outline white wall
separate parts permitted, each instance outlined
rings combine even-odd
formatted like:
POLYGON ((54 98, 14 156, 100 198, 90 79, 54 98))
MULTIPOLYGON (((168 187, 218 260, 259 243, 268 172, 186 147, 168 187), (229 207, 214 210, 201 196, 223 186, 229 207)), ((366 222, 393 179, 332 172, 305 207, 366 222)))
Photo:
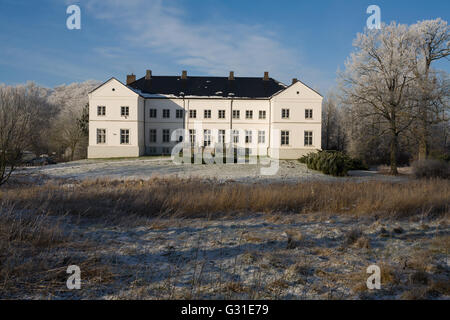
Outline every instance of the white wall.
POLYGON ((140 131, 142 132, 143 127, 139 125, 139 121, 142 121, 143 103, 143 99, 137 94, 123 85, 115 79, 111 79, 93 92, 89 94, 89 139, 88 158, 100 158, 130 156, 138 156, 143 154, 143 140, 141 140, 140 131), (129 129, 130 135, 130 140, 128 145, 120 145, 120 129, 129 129), (106 129, 106 143, 102 144, 97 144, 97 129, 106 129), (106 112, 105 116, 101 116, 97 115, 97 106, 106 106, 106 112), (129 116, 125 117, 121 115, 121 106, 129 106, 129 116), (119 148, 124 151, 115 150, 119 148))
POLYGON ((273 130, 284 131, 289 131, 289 146, 281 146, 281 138, 277 135, 272 133, 271 142, 271 155, 278 151, 281 158, 296 158, 308 152, 321 149, 321 123, 322 97, 317 93, 300 82, 297 82, 272 98, 272 112, 271 117, 272 121, 271 126, 273 130), (313 146, 304 146, 304 131, 313 131, 313 146), (305 109, 313 109, 313 119, 305 119, 305 109), (282 117, 282 109, 289 109, 289 119, 283 119, 282 117))
POLYGON ((211 129, 213 143, 217 142, 218 130, 240 130, 240 143, 245 141, 245 130, 252 130, 252 145, 241 144, 242 147, 263 148, 272 156, 279 154, 280 158, 295 159, 308 152, 321 148, 321 113, 322 97, 317 93, 299 81, 270 99, 245 99, 189 98, 183 99, 161 98, 149 98, 145 99, 116 80, 112 78, 89 95, 90 109, 90 127, 88 157, 97 157, 138 156, 149 152, 153 148, 157 148, 160 153, 162 148, 172 148, 178 141, 162 142, 163 129, 170 129, 170 136, 174 130, 181 129, 187 130, 196 128, 196 138, 199 145, 203 140, 203 129, 211 129), (126 146, 120 144, 120 129, 130 129, 130 144, 126 146), (97 128, 107 129, 106 144, 97 145, 97 128), (289 130, 289 146, 280 146, 280 130, 289 130), (304 131, 313 131, 313 146, 304 146, 304 131), (127 118, 120 116, 120 106, 129 106, 131 114, 127 118), (257 143, 259 130, 266 131, 265 142, 262 146, 257 143), (106 116, 97 116, 97 105, 106 105, 106 116), (150 143, 150 129, 157 129, 157 143, 150 143), (289 109, 290 113, 289 119, 283 119, 280 112, 284 108, 289 109), (305 109, 313 109, 313 119, 305 119, 305 109), (232 110, 240 110, 240 119, 232 119, 232 110), (197 110, 197 115, 196 119, 189 118, 189 110, 197 110), (176 110, 185 110, 183 118, 176 118, 176 110), (157 109, 157 118, 150 118, 150 109, 157 109), (170 118, 163 118, 163 109, 170 109, 170 118), (204 119, 204 110, 211 110, 211 119, 204 119), (218 110, 225 110, 225 119, 218 119, 218 110), (246 119, 246 110, 253 110, 253 119, 246 119), (266 119, 259 119, 259 110, 266 110, 266 119))

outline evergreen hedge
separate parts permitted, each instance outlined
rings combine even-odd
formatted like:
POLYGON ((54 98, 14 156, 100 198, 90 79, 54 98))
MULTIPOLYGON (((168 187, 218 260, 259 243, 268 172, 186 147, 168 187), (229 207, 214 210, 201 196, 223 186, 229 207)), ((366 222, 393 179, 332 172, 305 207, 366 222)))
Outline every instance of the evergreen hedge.
POLYGON ((346 176, 349 169, 350 170, 368 170, 367 166, 365 166, 361 160, 352 158, 342 152, 336 151, 319 151, 315 152, 309 153, 299 159, 300 162, 306 164, 309 169, 320 171, 326 174, 336 176, 346 176))

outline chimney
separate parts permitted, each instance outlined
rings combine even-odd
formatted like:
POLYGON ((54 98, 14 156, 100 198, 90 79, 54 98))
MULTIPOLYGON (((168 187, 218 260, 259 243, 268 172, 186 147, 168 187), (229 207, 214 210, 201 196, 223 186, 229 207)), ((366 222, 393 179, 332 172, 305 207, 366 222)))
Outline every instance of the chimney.
POLYGON ((187 71, 185 70, 182 71, 181 79, 187 79, 187 71))
POLYGON ((229 74, 228 80, 234 80, 234 71, 230 71, 229 74))
POLYGON ((264 73, 264 77, 263 80, 268 81, 269 79, 269 72, 265 71, 264 73))
POLYGON ((150 70, 146 70, 146 73, 145 80, 150 80, 152 76, 152 71, 150 70))
POLYGON ((292 84, 296 83, 297 81, 298 83, 298 79, 297 78, 293 78, 292 80, 292 84))
POLYGON ((131 83, 136 81, 136 76, 133 74, 129 75, 127 75, 126 82, 127 85, 131 84, 131 83))

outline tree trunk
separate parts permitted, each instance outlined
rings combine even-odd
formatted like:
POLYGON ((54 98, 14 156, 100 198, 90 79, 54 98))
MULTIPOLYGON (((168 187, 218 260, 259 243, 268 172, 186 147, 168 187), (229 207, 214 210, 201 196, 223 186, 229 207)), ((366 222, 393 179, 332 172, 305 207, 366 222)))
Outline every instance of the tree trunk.
POLYGON ((418 156, 419 160, 424 160, 428 158, 429 152, 428 131, 429 131, 427 119, 427 113, 425 109, 422 116, 424 116, 423 117, 421 125, 422 127, 420 131, 419 144, 419 152, 418 156))
POLYGON ((390 153, 390 172, 392 175, 396 175, 398 174, 397 165, 398 145, 398 134, 394 133, 392 136, 391 142, 390 153))
POLYGON ((71 149, 71 153, 70 157, 71 161, 75 161, 74 160, 75 146, 73 146, 69 149, 71 149))
POLYGON ((420 138, 419 145, 419 150, 418 159, 421 160, 425 160, 428 158, 429 154, 429 146, 426 135, 422 135, 420 138))

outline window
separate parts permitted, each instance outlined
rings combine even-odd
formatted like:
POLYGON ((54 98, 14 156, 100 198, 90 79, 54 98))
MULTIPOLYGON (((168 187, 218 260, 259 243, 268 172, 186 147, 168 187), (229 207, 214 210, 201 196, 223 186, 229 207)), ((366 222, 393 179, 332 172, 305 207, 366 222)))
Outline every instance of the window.
POLYGON ((239 143, 239 131, 237 130, 232 130, 232 139, 233 143, 239 143))
POLYGON ((150 139, 150 143, 156 143, 157 141, 157 133, 156 129, 150 129, 150 133, 149 137, 150 139))
POLYGON ((166 147, 163 147, 162 150, 162 154, 165 155, 169 155, 170 153, 170 148, 166 147))
POLYGON ((246 110, 246 119, 252 119, 253 117, 253 111, 251 110, 246 110))
POLYGON ((218 142, 221 143, 225 143, 225 130, 219 129, 218 132, 218 142))
POLYGON ((183 118, 184 113, 183 111, 185 110, 176 110, 176 118, 183 118))
POLYGON ((210 145, 211 143, 211 130, 209 129, 205 129, 204 132, 204 145, 205 147, 210 145))
POLYGON ((102 144, 106 143, 106 129, 97 129, 97 144, 102 144))
POLYGON ((266 111, 264 110, 260 110, 259 113, 259 119, 266 119, 266 111))
POLYGON ((245 143, 252 143, 252 131, 250 130, 246 130, 245 133, 245 143))
POLYGON ((211 110, 204 110, 204 118, 207 119, 211 118, 211 110))
POLYGON ((313 144, 313 135, 312 131, 305 131, 304 134, 304 146, 312 146, 313 144))
POLYGON ((289 117, 289 109, 282 109, 282 118, 284 119, 288 119, 289 117))
POLYGON ((258 131, 258 143, 263 144, 265 143, 265 131, 258 131))
POLYGON ((189 110, 189 117, 192 118, 196 118, 196 110, 189 110))
POLYGON ((163 109, 163 118, 170 118, 170 109, 163 109))
POLYGON ((121 116, 129 116, 129 107, 127 106, 121 106, 121 116))
POLYGON ((120 129, 120 144, 129 144, 129 129, 120 129))
POLYGON ((289 131, 281 131, 281 143, 282 147, 284 145, 289 145, 289 131))
POLYGON ((190 138, 190 142, 191 144, 195 144, 196 140, 196 133, 195 129, 190 129, 189 132, 190 138))
POLYGON ((311 109, 305 109, 305 119, 312 119, 313 117, 313 110, 311 109))
POLYGON ((105 116, 106 114, 106 106, 98 106, 97 109, 97 115, 100 116, 105 116))
POLYGON ((170 130, 168 129, 163 129, 162 132, 163 138, 163 142, 166 143, 170 141, 170 130))
POLYGON ((218 110, 218 118, 221 119, 225 119, 225 110, 218 110))
POLYGON ((239 119, 240 117, 240 110, 233 110, 233 119, 239 119))
POLYGON ((157 116, 157 109, 150 109, 149 112, 150 112, 149 114, 150 118, 156 118, 157 116))

